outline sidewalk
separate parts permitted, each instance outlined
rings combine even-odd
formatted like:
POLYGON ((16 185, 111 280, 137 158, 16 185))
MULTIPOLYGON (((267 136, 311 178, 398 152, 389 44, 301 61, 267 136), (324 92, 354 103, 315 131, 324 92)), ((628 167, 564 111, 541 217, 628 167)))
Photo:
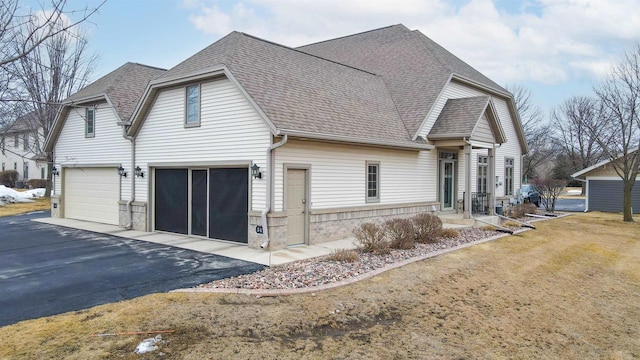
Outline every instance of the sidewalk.
POLYGON ((170 246, 206 253, 224 256, 257 263, 268 266, 277 265, 330 254, 337 249, 350 249, 356 247, 353 238, 344 239, 315 245, 300 245, 270 252, 260 249, 252 249, 248 246, 220 240, 197 238, 179 234, 126 230, 118 226, 63 218, 42 218, 32 220, 38 222, 89 231, 170 246))

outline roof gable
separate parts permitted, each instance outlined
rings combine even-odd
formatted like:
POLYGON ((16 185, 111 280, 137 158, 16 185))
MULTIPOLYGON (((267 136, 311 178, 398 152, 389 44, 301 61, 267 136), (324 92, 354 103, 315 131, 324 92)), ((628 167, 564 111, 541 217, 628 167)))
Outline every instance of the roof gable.
MULTIPOLYGON (((281 134, 296 132, 299 136, 346 138, 372 143, 394 143, 400 145, 415 146, 399 115, 382 78, 366 71, 325 59, 241 33, 235 32, 206 48, 168 71, 152 83, 150 92, 157 91, 164 86, 175 85, 177 79, 183 79, 184 83, 197 80, 197 76, 205 76, 207 71, 222 69, 227 77, 234 79, 237 83, 281 134)), ((132 132, 138 131, 145 114, 141 112, 135 115, 132 132)), ((146 96, 144 101, 150 101, 151 96, 146 96)), ((150 106, 142 103, 141 108, 150 106)))
POLYGON ((166 70, 136 63, 128 62, 67 98, 63 103, 79 103, 85 100, 100 97, 107 97, 107 101, 111 102, 119 118, 124 121, 128 121, 149 82, 165 72, 166 70))
POLYGON ((485 142, 500 143, 504 143, 505 139, 504 132, 498 120, 491 98, 488 96, 479 96, 475 97, 450 99, 446 102, 431 130, 428 136, 429 140, 459 139, 463 138, 485 142))
POLYGON ((401 118, 412 137, 415 137, 433 105, 453 74, 471 78, 475 81, 498 92, 509 94, 504 89, 440 46, 418 31, 412 31, 401 25, 392 26, 300 47, 298 49, 302 51, 376 73, 384 79, 401 118))

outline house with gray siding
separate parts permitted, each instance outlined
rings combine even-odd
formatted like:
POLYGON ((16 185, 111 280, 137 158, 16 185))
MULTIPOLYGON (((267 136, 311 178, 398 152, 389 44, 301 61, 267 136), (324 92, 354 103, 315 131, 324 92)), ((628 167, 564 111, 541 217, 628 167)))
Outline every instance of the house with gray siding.
MULTIPOLYGON (((585 211, 623 212, 624 188, 622 179, 615 170, 611 160, 605 160, 597 164, 582 170, 573 174, 572 177, 586 183, 586 196, 585 211)), ((640 213, 640 180, 636 180, 632 190, 632 213, 640 213)))
MULTIPOLYGON (((509 202, 520 186, 521 157, 528 151, 512 94, 417 31, 396 25, 296 48, 288 47, 235 31, 165 72, 159 71, 138 94, 139 99, 128 115, 110 120, 113 137, 108 145, 96 141, 101 129, 96 123, 95 138, 85 136, 81 127, 69 125, 71 109, 57 119, 58 130, 46 143, 54 151, 56 165, 65 172, 77 169, 95 169, 98 163, 111 165, 105 171, 120 178, 118 195, 91 220, 109 216, 109 222, 137 230, 170 232, 272 249, 301 244, 315 244, 351 236, 354 228, 364 222, 411 216, 420 213, 460 213, 470 219, 476 212, 491 213, 498 202, 509 202), (109 159, 91 161, 98 148, 109 154, 109 159), (120 130, 120 139, 115 139, 116 129, 120 130), (82 143, 72 140, 75 135, 82 143)), ((63 175, 56 192, 57 216, 69 217, 68 208, 74 206, 73 186, 64 186, 70 180, 63 175)), ((82 201, 91 202, 98 195, 87 192, 82 201)), ((83 105, 76 100, 72 109, 81 109, 83 105)), ((82 124, 80 117, 72 122, 82 124)))

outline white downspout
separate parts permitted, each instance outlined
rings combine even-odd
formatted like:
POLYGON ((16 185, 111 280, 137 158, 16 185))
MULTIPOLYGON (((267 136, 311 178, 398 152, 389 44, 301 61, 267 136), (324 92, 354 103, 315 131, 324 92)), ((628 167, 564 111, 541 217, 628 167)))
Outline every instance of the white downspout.
POLYGON ((285 134, 283 138, 278 142, 269 146, 266 153, 267 158, 268 170, 268 175, 266 181, 266 204, 265 209, 261 212, 261 216, 263 231, 265 239, 260 246, 264 249, 268 248, 270 240, 269 236, 267 218, 267 213, 271 211, 273 200, 273 193, 272 189, 274 181, 275 172, 274 170, 275 166, 273 156, 273 150, 286 144, 288 140, 288 135, 285 134))
POLYGON ((128 223, 124 226, 126 230, 131 230, 133 226, 132 204, 135 200, 135 165, 135 138, 127 135, 125 125, 123 125, 123 137, 131 142, 131 166, 130 170, 131 186, 131 194, 130 199, 127 203, 128 223))

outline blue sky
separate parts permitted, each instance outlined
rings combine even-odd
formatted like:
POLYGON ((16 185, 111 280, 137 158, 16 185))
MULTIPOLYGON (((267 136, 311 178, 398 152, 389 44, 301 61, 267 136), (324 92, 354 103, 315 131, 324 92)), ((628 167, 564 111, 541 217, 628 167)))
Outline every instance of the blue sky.
MULTIPOLYGON (((90 48, 101 56, 94 76, 95 80, 128 61, 169 68, 234 30, 241 31, 288 46, 297 46, 399 23, 422 32, 503 86, 516 84, 532 89, 535 102, 546 112, 570 96, 590 94, 592 87, 600 81, 622 54, 640 40, 640 0, 395 0, 391 1, 361 0, 222 0, 108 0, 85 27, 90 33, 90 48)), ((70 7, 99 4, 99 0, 70 0, 70 7)))

